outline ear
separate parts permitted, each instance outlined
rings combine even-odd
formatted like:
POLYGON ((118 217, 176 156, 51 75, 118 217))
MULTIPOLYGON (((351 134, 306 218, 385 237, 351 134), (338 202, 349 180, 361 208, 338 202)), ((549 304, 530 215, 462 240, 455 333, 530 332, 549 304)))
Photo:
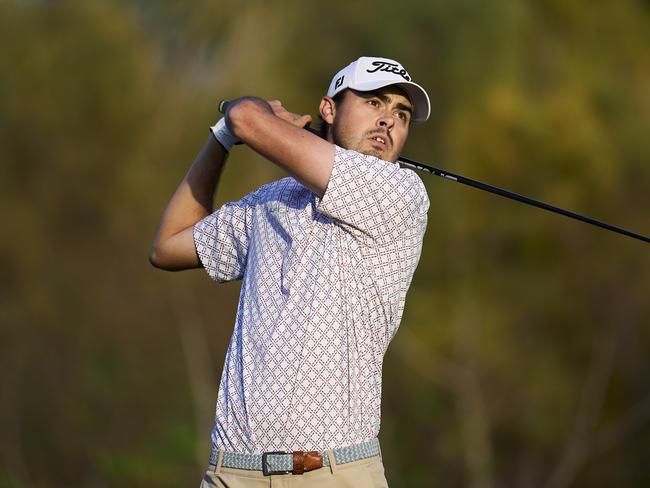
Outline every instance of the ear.
POLYGON ((321 101, 319 109, 320 115, 325 122, 331 125, 333 122, 336 110, 335 104, 334 100, 330 97, 324 96, 321 101))

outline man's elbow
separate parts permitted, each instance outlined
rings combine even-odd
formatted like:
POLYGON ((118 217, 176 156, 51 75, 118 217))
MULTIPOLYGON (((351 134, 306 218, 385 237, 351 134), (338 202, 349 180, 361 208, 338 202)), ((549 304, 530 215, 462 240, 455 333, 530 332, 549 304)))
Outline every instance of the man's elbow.
POLYGON ((167 271, 179 271, 198 268, 202 266, 196 250, 192 247, 192 250, 183 251, 171 246, 161 246, 154 244, 149 251, 148 258, 150 264, 156 268, 167 271))
POLYGON ((160 252, 154 244, 150 249, 148 255, 148 259, 150 264, 154 267, 160 269, 166 269, 164 261, 161 256, 160 252))
POLYGON ((149 249, 148 259, 151 265, 156 268, 167 271, 175 271, 179 269, 169 258, 164 251, 157 246, 153 244, 150 250, 149 249))

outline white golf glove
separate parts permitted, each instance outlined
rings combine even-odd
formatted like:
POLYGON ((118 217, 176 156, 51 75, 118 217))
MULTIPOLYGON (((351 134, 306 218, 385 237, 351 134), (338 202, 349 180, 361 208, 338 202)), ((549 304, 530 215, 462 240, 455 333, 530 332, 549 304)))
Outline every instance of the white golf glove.
POLYGON ((226 125, 225 118, 222 117, 215 125, 210 127, 211 132, 218 141, 224 148, 229 153, 233 145, 242 142, 230 132, 226 125))

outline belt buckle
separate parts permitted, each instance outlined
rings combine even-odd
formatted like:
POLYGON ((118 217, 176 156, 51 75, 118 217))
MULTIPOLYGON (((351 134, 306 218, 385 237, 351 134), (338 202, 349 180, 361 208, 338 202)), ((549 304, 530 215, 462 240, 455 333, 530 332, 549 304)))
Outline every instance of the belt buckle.
POLYGON ((264 452, 262 455, 262 471, 264 476, 276 475, 281 474, 287 474, 292 473, 292 470, 269 470, 267 466, 267 455, 292 455, 292 453, 283 451, 271 451, 269 452, 264 452))

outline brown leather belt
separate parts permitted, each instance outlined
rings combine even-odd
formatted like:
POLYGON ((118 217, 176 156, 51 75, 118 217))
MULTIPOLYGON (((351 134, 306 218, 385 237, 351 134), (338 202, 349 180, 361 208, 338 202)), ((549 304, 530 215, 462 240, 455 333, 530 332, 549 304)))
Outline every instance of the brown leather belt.
MULTIPOLYGON (((290 471, 279 470, 273 471, 268 471, 267 459, 267 455, 271 453, 263 453, 262 470, 264 475, 279 474, 283 473, 286 474, 291 473, 295 475, 300 475, 306 472, 323 467, 323 457, 318 451, 293 451, 293 469, 290 471)), ((274 454, 288 454, 284 452, 277 452, 274 454)))

